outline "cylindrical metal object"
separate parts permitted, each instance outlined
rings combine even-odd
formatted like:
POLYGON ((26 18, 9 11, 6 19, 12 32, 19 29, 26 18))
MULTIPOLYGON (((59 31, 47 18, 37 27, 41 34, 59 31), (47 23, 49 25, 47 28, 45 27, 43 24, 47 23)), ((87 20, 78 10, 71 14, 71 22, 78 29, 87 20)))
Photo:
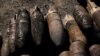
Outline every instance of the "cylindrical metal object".
POLYGON ((99 29, 100 29, 100 25, 99 20, 100 22, 100 13, 99 15, 100 11, 100 7, 95 4, 96 3, 90 0, 87 0, 88 4, 87 2, 87 9, 93 19, 93 20, 96 24, 99 29))
POLYGON ((9 54, 14 52, 15 50, 15 42, 16 36, 15 38, 16 32, 16 18, 14 17, 15 18, 11 18, 8 24, 8 27, 3 37, 3 42, 1 50, 1 56, 9 56, 9 54))
POLYGON ((78 25, 83 29, 88 29, 92 27, 93 25, 92 19, 88 13, 83 7, 79 5, 75 5, 74 9, 74 13, 73 14, 78 25))
POLYGON ((94 12, 92 16, 92 17, 96 24, 99 29, 100 29, 100 10, 98 10, 94 12))
POLYGON ((89 49, 90 53, 91 56, 100 56, 100 45, 98 44, 94 44, 96 45, 92 45, 89 49))
POLYGON ((60 45, 61 45, 63 37, 63 28, 62 24, 61 19, 55 8, 52 6, 50 6, 48 11, 47 18, 48 25, 49 31, 50 36, 55 45, 59 46, 60 45))
POLYGON ((60 53, 59 56, 70 56, 69 53, 69 51, 64 51, 60 53))
POLYGON ((8 40, 9 42, 8 41, 10 50, 12 52, 16 51, 15 50, 16 43, 15 45, 16 41, 15 43, 16 37, 16 18, 12 18, 10 24, 9 29, 10 27, 10 31, 9 34, 10 34, 8 38, 10 39, 8 40))
POLYGON ((69 35, 70 37, 70 41, 73 42, 77 41, 81 41, 85 43, 87 42, 85 37, 83 33, 82 33, 75 20, 74 21, 74 17, 72 15, 66 14, 65 18, 63 20, 63 24, 66 30, 68 30, 69 35))
POLYGON ((36 6, 34 10, 33 8, 33 11, 31 15, 31 30, 33 39, 36 44, 36 45, 40 45, 42 42, 43 36, 44 38, 44 32, 45 34, 44 29, 45 31, 44 26, 44 19, 43 15, 38 7, 36 6))
POLYGON ((16 28, 17 26, 16 31, 17 29, 16 35, 17 39, 16 40, 17 45, 19 48, 23 46, 25 41, 25 39, 29 37, 30 29, 31 29, 30 26, 30 17, 29 12, 25 9, 21 9, 18 13, 16 18, 17 20, 16 28))
POLYGON ((80 41, 76 41, 72 43, 70 47, 70 56, 86 56, 85 49, 85 43, 80 41))

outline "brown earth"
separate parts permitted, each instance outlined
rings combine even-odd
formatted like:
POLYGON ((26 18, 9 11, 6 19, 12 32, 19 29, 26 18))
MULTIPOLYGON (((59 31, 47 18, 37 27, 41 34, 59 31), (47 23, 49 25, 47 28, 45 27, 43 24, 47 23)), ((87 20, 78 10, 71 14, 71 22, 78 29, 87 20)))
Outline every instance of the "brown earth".
POLYGON ((45 16, 47 11, 46 7, 47 7, 49 3, 54 3, 54 4, 57 8, 59 13, 61 16, 62 19, 66 13, 67 10, 68 13, 72 13, 73 9, 73 5, 78 4, 76 0, 0 0, 0 31, 6 28, 6 24, 9 19, 13 17, 18 10, 18 9, 25 8, 29 11, 30 11, 30 9, 34 7, 36 5, 40 8, 44 16, 45 16))

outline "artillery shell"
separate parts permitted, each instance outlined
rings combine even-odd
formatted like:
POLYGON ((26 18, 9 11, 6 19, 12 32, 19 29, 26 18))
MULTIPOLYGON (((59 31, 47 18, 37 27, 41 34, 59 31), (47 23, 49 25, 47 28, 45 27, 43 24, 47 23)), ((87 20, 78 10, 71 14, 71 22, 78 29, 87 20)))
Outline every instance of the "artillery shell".
POLYGON ((9 43, 8 41, 10 50, 12 52, 16 51, 15 50, 15 45, 16 33, 16 18, 12 18, 10 22, 10 27, 9 25, 10 30, 9 35, 10 33, 9 38, 9 43))
POLYGON ((31 29, 33 40, 35 41, 36 45, 40 45, 42 43, 42 39, 44 36, 44 19, 43 15, 40 10, 36 5, 35 8, 32 13, 31 16, 31 29))
POLYGON ((93 45, 89 48, 90 54, 92 56, 100 56, 100 45, 96 44, 94 45, 93 45))
POLYGON ((94 12, 92 16, 92 17, 96 24, 99 29, 100 29, 100 10, 98 10, 94 12))
POLYGON ((51 6, 48 11, 47 18, 48 25, 49 31, 49 32, 51 39, 54 43, 54 44, 58 46, 62 44, 61 43, 63 38, 63 28, 62 24, 61 19, 55 8, 52 6, 51 6))
POLYGON ((10 51, 9 44, 9 37, 11 34, 10 35, 10 30, 11 30, 9 26, 11 21, 7 24, 9 24, 7 29, 5 33, 4 34, 3 39, 3 43, 1 49, 1 56, 9 56, 10 51))
POLYGON ((70 37, 70 41, 73 42, 77 41, 81 41, 85 43, 87 42, 85 37, 83 33, 82 33, 75 20, 74 21, 74 17, 72 15, 66 14, 65 18, 63 20, 63 24, 66 30, 68 30, 69 35, 70 37))
POLYGON ((99 15, 100 11, 100 7, 95 4, 96 3, 90 0, 87 0, 88 4, 87 5, 87 9, 93 19, 93 20, 96 24, 99 29, 100 29, 100 22, 99 24, 100 18, 100 13, 99 15))
POLYGON ((80 5, 76 5, 74 8, 74 13, 73 13, 76 21, 79 26, 83 29, 88 29, 92 27, 93 25, 92 19, 85 9, 81 6, 80 5))
POLYGON ((9 56, 9 54, 14 52, 15 50, 15 42, 16 36, 15 38, 16 30, 16 18, 14 17, 15 18, 11 18, 8 24, 8 27, 3 37, 3 42, 1 50, 1 56, 9 56))
POLYGON ((80 41, 76 41, 72 43, 70 47, 70 56, 86 56, 85 49, 85 43, 80 41))
POLYGON ((29 32, 31 28, 30 27, 30 16, 27 10, 25 9, 21 9, 18 14, 16 18, 17 20, 16 28, 17 26, 16 31, 17 29, 16 35, 17 39, 16 40, 17 45, 19 48, 23 46, 25 42, 25 40, 28 36, 30 32, 29 32))
POLYGON ((69 53, 69 51, 64 51, 60 53, 59 56, 70 56, 69 53))

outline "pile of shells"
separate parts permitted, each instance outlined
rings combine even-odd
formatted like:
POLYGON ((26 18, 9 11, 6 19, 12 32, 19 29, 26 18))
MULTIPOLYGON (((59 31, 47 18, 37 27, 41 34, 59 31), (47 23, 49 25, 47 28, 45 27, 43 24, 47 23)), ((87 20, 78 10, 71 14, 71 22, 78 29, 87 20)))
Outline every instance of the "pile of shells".
POLYGON ((52 3, 49 4, 46 9, 47 11, 46 15, 44 17, 43 13, 37 5, 36 5, 31 9, 29 10, 25 8, 19 9, 14 15, 11 19, 9 19, 6 26, 7 28, 3 34, 1 32, 0 35, 0 55, 3 56, 37 56, 41 55, 46 56, 100 56, 100 22, 100 7, 96 5, 93 1, 89 0, 87 0, 87 4, 86 8, 80 5, 81 4, 74 5, 73 13, 71 14, 67 12, 64 13, 66 14, 62 17, 60 16, 58 7, 61 6, 59 7, 63 6, 61 5, 66 6, 62 3, 60 3, 62 1, 60 0, 59 0, 56 2, 56 0, 54 2, 55 4, 52 3), (55 3, 59 3, 58 5, 55 3), (61 19, 62 18, 64 19, 61 19))

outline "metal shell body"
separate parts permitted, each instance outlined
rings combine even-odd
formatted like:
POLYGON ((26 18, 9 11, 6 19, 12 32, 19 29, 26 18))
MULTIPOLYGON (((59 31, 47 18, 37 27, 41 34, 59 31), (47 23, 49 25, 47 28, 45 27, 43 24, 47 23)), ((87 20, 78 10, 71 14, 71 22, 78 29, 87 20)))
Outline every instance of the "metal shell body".
POLYGON ((70 47, 70 56, 86 56, 85 49, 85 43, 84 43, 80 41, 76 41, 72 43, 70 47))
POLYGON ((45 34, 44 29, 44 19, 43 15, 38 7, 36 7, 32 13, 31 18, 31 30, 33 39, 36 44, 37 45, 38 45, 42 44, 42 40, 44 36, 44 32, 45 34))
POLYGON ((16 51, 15 50, 15 48, 16 44, 15 46, 16 41, 15 43, 16 37, 16 20, 17 19, 13 18, 11 20, 10 27, 9 25, 10 29, 9 35, 10 33, 9 38, 9 43, 8 41, 10 50, 12 52, 16 51))
POLYGON ((16 40, 17 45, 19 48, 23 46, 25 42, 25 39, 29 37, 28 35, 29 35, 31 27, 30 29, 30 16, 27 10, 25 9, 23 9, 19 11, 19 13, 16 18, 17 18, 17 21, 16 28, 17 26, 16 31, 17 29, 16 35, 17 39, 16 40))
POLYGON ((70 37, 70 41, 73 42, 77 41, 81 41, 85 43, 87 42, 87 41, 84 35, 81 31, 76 22, 73 16, 67 14, 64 19, 63 22, 65 28, 68 32, 70 37))
POLYGON ((7 56, 11 53, 15 52, 16 47, 15 42, 16 44, 15 40, 16 38, 15 34, 16 36, 16 19, 15 18, 11 18, 10 22, 7 24, 9 24, 7 29, 3 37, 3 42, 1 50, 1 56, 7 56))
POLYGON ((53 8, 50 8, 48 12, 47 19, 48 24, 49 32, 51 39, 55 45, 59 46, 60 45, 61 45, 63 37, 63 28, 60 16, 59 15, 57 12, 54 11, 56 11, 55 8, 51 7, 53 8))
POLYGON ((81 28, 84 29, 88 29, 92 27, 93 25, 92 19, 88 13, 82 6, 78 5, 77 4, 74 8, 74 13, 73 13, 76 21, 81 28))
POLYGON ((96 24, 99 29, 100 29, 100 10, 98 10, 94 12, 92 16, 92 17, 96 24))
POLYGON ((93 45, 89 48, 90 54, 92 56, 100 56, 100 45, 93 45))

